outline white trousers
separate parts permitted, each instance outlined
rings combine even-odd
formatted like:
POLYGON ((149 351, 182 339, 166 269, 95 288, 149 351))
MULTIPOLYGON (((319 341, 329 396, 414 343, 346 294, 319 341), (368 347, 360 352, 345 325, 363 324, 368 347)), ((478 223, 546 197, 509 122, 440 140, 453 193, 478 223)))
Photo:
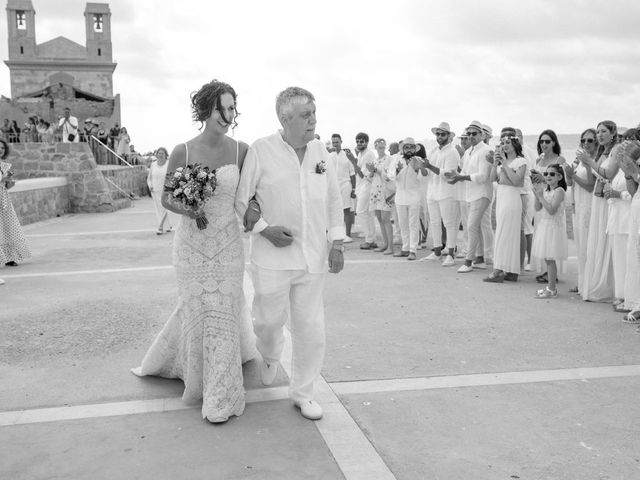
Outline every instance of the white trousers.
POLYGON ((494 259, 494 234, 492 226, 492 214, 494 202, 491 202, 482 217, 481 223, 481 227, 484 249, 484 255, 485 259, 494 259))
POLYGON ((370 190, 367 190, 357 197, 356 206, 356 212, 359 222, 359 223, 363 230, 365 242, 371 243, 375 241, 376 228, 375 225, 375 217, 374 212, 369 210, 370 198, 370 190))
POLYGON ((397 210, 402 241, 402 251, 408 251, 416 253, 420 235, 419 215, 420 211, 420 203, 416 203, 411 205, 396 205, 397 210))
MULTIPOLYGON (((153 199, 156 212, 157 222, 157 228, 159 229, 162 222, 166 215, 165 221, 168 225, 170 227, 174 229, 179 225, 180 215, 174 213, 165 209, 161 202, 161 193, 152 192, 151 194, 153 199)), ((165 230, 167 225, 164 225, 165 230)))
POLYGON ((314 399, 314 382, 320 375, 325 353, 325 336, 323 294, 325 274, 311 274, 304 270, 271 270, 252 265, 251 269, 255 293, 253 304, 254 328, 257 337, 256 346, 265 361, 272 364, 280 361, 285 339, 284 334, 285 325, 289 317, 292 342, 292 372, 290 382, 289 395, 294 401, 299 402, 314 399))
POLYGON ((619 299, 625 298, 625 281, 627 266, 627 253, 628 235, 624 234, 612 234, 614 235, 609 235, 612 252, 612 260, 614 276, 614 283, 615 297, 619 299))
POLYGON ((460 214, 458 201, 453 198, 448 198, 437 201, 431 200, 427 200, 430 220, 430 229, 434 246, 441 244, 442 228, 441 222, 443 222, 447 233, 447 249, 453 249, 456 247, 457 237, 460 221, 460 214))
POLYGON ((460 213, 461 222, 463 227, 461 243, 459 251, 461 250, 466 257, 469 241, 468 223, 469 207, 469 203, 465 201, 458 201, 460 213))

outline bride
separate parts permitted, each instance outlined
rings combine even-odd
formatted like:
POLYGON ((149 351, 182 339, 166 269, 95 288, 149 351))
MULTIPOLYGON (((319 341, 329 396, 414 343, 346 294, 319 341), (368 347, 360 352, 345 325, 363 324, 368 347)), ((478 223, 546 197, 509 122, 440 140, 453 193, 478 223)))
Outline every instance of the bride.
POLYGON ((244 263, 244 250, 234 206, 234 199, 242 166, 248 147, 245 143, 235 141, 226 135, 231 126, 236 127, 236 93, 230 85, 213 80, 191 96, 193 119, 205 125, 199 136, 175 147, 169 159, 168 172, 174 172, 176 168, 190 164, 199 163, 216 171, 217 185, 212 198, 205 204, 204 211, 209 223, 205 229, 199 230, 196 224, 194 212, 173 201, 169 193, 163 192, 162 204, 169 210, 182 215, 173 246, 173 262, 177 276, 179 296, 178 305, 144 357, 141 366, 131 370, 137 376, 154 375, 169 378, 180 378, 185 382, 183 401, 190 403, 202 402, 202 416, 212 423, 226 422, 230 416, 243 414, 245 405, 242 370, 242 362, 251 359, 255 354, 255 345, 250 318, 243 291, 244 263))

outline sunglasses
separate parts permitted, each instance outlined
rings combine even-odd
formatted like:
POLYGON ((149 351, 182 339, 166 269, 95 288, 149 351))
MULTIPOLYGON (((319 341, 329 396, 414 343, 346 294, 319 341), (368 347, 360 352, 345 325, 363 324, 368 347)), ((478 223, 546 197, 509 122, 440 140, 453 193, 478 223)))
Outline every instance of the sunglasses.
POLYGON ((587 143, 594 143, 595 141, 594 139, 590 138, 584 138, 580 140, 581 145, 582 144, 587 143))
POLYGON ((435 136, 440 137, 447 137, 449 134, 445 132, 437 132, 436 131, 435 136))
POLYGON ((541 144, 551 144, 552 142, 552 140, 546 139, 542 139, 538 142, 541 144))
POLYGON ((558 173, 556 172, 544 172, 543 175, 544 176, 546 177, 549 176, 553 177, 558 176, 558 173))
POLYGON ((480 132, 474 131, 472 132, 467 132, 467 135, 471 136, 475 136, 474 137, 480 134, 480 132))

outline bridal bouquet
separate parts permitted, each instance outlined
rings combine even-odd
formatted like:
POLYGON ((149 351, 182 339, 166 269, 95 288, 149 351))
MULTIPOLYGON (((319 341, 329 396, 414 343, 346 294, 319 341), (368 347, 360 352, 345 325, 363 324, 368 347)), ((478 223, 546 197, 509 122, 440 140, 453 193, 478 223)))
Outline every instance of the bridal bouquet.
POLYGON ((169 193, 173 200, 196 213, 196 222, 198 229, 202 230, 206 228, 208 221, 203 211, 204 205, 207 200, 212 197, 217 185, 216 170, 210 171, 209 167, 197 163, 195 164, 177 168, 173 174, 167 176, 164 186, 164 191, 169 193))

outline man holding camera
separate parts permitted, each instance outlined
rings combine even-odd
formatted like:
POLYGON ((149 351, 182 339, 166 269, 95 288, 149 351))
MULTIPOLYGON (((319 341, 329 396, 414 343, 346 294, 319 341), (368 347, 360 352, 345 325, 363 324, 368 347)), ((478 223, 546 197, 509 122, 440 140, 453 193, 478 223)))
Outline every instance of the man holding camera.
POLYGON ((71 116, 69 107, 64 109, 64 116, 59 120, 58 129, 61 130, 63 143, 78 143, 79 141, 78 121, 76 117, 71 116))

